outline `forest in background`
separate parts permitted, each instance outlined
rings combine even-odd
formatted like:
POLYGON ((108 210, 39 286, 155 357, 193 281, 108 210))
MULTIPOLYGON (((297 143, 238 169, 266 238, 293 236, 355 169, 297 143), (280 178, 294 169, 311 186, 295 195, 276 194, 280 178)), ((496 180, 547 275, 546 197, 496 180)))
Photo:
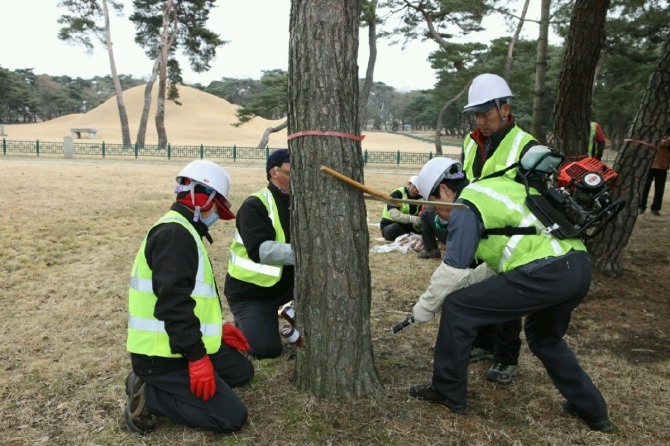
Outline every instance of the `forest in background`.
MULTIPOLYGON (((613 149, 619 147, 634 117, 670 26, 670 12, 661 0, 613 0, 608 14, 605 44, 599 58, 594 83, 591 109, 592 119, 601 123, 613 149)), ((435 130, 441 109, 474 77, 481 72, 504 73, 512 36, 506 35, 486 43, 470 41, 442 44, 429 57, 438 80, 433 89, 418 91, 400 91, 381 82, 374 82, 367 98, 364 128, 383 131, 415 130, 435 130)), ((112 75, 86 79, 35 73, 29 68, 11 71, 0 67, 0 123, 38 122, 73 113, 81 113, 94 108, 115 95, 112 75)), ((276 120, 286 116, 288 73, 280 69, 269 69, 258 79, 223 78, 206 85, 190 85, 242 107, 238 113, 241 124, 256 116, 276 120)), ((514 94, 513 105, 517 123, 529 130, 533 116, 537 62, 537 41, 520 39, 515 42, 510 74, 510 84, 514 94)), ((543 94, 541 131, 535 136, 546 141, 551 138, 557 83, 564 55, 565 46, 548 45, 546 59, 546 80, 543 94)), ((447 109, 441 126, 443 135, 464 134, 473 126, 461 112, 466 100, 465 95, 447 109)), ((563 40, 568 33, 570 3, 556 1, 552 12, 551 27, 563 40)), ((398 40, 417 38, 417 27, 407 27, 378 32, 378 37, 398 40)), ((120 74, 119 80, 123 90, 146 83, 147 80, 120 74)), ((363 95, 363 67, 359 67, 360 90, 363 95)), ((171 99, 179 103, 178 94, 171 99)))

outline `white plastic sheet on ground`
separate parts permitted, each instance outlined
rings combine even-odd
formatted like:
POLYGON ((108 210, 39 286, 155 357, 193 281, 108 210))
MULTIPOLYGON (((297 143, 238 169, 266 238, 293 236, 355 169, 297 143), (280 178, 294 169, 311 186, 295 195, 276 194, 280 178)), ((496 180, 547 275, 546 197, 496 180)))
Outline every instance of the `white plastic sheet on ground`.
POLYGON ((371 248, 371 252, 382 253, 397 251, 404 253, 416 253, 422 251, 424 246, 423 245, 422 239, 420 234, 404 234, 395 239, 393 242, 374 246, 371 248))

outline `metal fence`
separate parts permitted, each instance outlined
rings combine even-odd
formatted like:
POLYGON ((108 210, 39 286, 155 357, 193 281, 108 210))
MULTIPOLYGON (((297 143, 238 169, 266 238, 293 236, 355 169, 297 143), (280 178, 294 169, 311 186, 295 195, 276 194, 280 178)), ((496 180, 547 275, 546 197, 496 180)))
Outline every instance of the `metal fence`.
MULTIPOLYGON (((206 146, 202 144, 198 146, 176 145, 168 144, 165 148, 157 145, 131 146, 119 144, 109 144, 103 143, 74 143, 74 156, 108 158, 115 158, 124 157, 137 159, 141 157, 170 159, 175 158, 202 159, 206 158, 241 160, 265 160, 274 149, 268 147, 259 149, 255 147, 221 146, 206 146)), ((2 139, 2 155, 34 155, 38 156, 51 155, 64 155, 64 142, 24 141, 11 141, 2 139)), ((368 151, 364 150, 362 154, 365 165, 373 164, 396 165, 422 165, 435 156, 433 152, 425 153, 368 151)), ((614 157, 604 156, 602 160, 605 164, 612 165, 614 157)), ((459 159, 460 155, 447 154, 443 156, 459 159)))
MULTIPOLYGON (((264 148, 229 146, 193 146, 168 144, 167 146, 149 145, 141 146, 135 145, 109 144, 102 143, 75 143, 73 155, 91 158, 161 158, 169 160, 173 158, 204 159, 230 159, 234 162, 238 160, 265 160, 274 149, 268 147, 264 148)), ((64 142, 26 141, 14 141, 2 139, 2 155, 24 155, 49 156, 57 155, 64 156, 64 142)), ((433 153, 387 152, 370 151, 364 150, 362 154, 365 165, 372 164, 401 165, 421 165, 435 156, 433 153)), ((445 155, 457 157, 460 155, 445 155)))

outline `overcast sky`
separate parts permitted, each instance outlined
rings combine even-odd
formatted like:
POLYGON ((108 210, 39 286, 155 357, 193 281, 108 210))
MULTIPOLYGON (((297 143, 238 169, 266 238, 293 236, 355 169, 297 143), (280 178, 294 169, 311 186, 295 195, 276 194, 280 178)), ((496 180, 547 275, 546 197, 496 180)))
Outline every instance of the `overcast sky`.
MULTIPOLYGON (((201 74, 191 72, 186 60, 181 60, 184 80, 188 83, 200 83, 204 85, 224 77, 259 79, 263 70, 287 69, 288 59, 290 0, 217 0, 217 7, 212 11, 208 27, 230 42, 217 50, 217 56, 209 72, 201 74)), ((106 50, 99 44, 90 56, 80 47, 72 46, 57 39, 58 27, 57 18, 65 13, 65 9, 57 7, 58 0, 0 0, 0 66, 7 69, 33 68, 36 74, 62 75, 85 78, 108 75, 110 71, 106 50)), ((436 79, 427 59, 429 53, 438 47, 434 42, 416 42, 403 49, 399 45, 391 46, 380 40, 374 79, 403 91, 433 88, 436 79)), ((134 29, 129 19, 112 17, 111 29, 117 70, 121 74, 128 74, 138 78, 147 78, 153 64, 133 41, 134 29)), ((359 75, 363 78, 367 64, 367 31, 362 29, 359 51, 359 75)), ((486 35, 496 37, 510 34, 501 19, 484 22, 490 25, 486 35)), ((537 26, 528 24, 524 33, 527 38, 537 38, 537 26)), ((536 18, 539 1, 533 0, 529 17, 536 18)), ((132 6, 130 1, 126 0, 126 17, 130 14, 132 6)), ((519 3, 519 0, 513 0, 509 3, 519 3)))

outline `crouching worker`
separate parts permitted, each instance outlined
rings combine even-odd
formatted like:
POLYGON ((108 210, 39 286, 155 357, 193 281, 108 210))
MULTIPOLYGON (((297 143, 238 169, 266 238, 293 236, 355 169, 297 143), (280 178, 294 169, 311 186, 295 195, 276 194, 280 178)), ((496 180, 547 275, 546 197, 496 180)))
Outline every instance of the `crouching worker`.
POLYGON ((148 232, 136 256, 131 275, 129 294, 129 314, 127 348, 131 355, 132 369, 126 380, 127 405, 125 413, 126 424, 134 432, 146 434, 154 430, 154 416, 163 416, 182 424, 223 433, 238 431, 244 424, 248 415, 246 407, 231 388, 250 382, 254 373, 253 364, 239 351, 248 351, 246 340, 232 324, 223 322, 220 301, 211 264, 202 237, 212 242, 208 229, 220 218, 226 220, 235 219, 227 199, 230 177, 224 169, 209 161, 200 160, 189 163, 177 176, 177 198, 171 208, 148 232))
MULTIPOLYGON (((404 234, 421 233, 421 221, 419 217, 421 206, 413 204, 404 203, 398 206, 385 205, 382 212, 382 217, 380 223, 380 228, 383 238, 388 241, 393 241, 404 234)), ((406 186, 398 188, 391 192, 389 196, 396 199, 419 199, 419 194, 416 185, 417 179, 417 175, 410 177, 406 186)))
POLYGON ((431 278, 429 286, 414 307, 413 314, 416 322, 428 322, 441 310, 441 315, 435 348, 432 383, 411 385, 410 395, 422 400, 447 406, 453 413, 462 414, 466 409, 466 393, 469 356, 478 328, 498 324, 525 316, 524 331, 531 352, 540 359, 553 383, 565 399, 563 409, 581 418, 594 431, 611 431, 605 400, 564 340, 572 312, 586 296, 591 280, 591 268, 584 244, 578 239, 560 240, 549 234, 525 204, 526 190, 524 185, 503 176, 491 178, 468 184, 458 162, 445 158, 435 158, 424 165, 419 175, 418 187, 423 198, 438 201, 463 203, 469 208, 448 210, 436 206, 436 212, 449 223, 446 256, 431 278), (500 235, 508 228, 525 228, 526 234, 500 235), (485 263, 474 269, 467 268, 476 257, 485 263))

